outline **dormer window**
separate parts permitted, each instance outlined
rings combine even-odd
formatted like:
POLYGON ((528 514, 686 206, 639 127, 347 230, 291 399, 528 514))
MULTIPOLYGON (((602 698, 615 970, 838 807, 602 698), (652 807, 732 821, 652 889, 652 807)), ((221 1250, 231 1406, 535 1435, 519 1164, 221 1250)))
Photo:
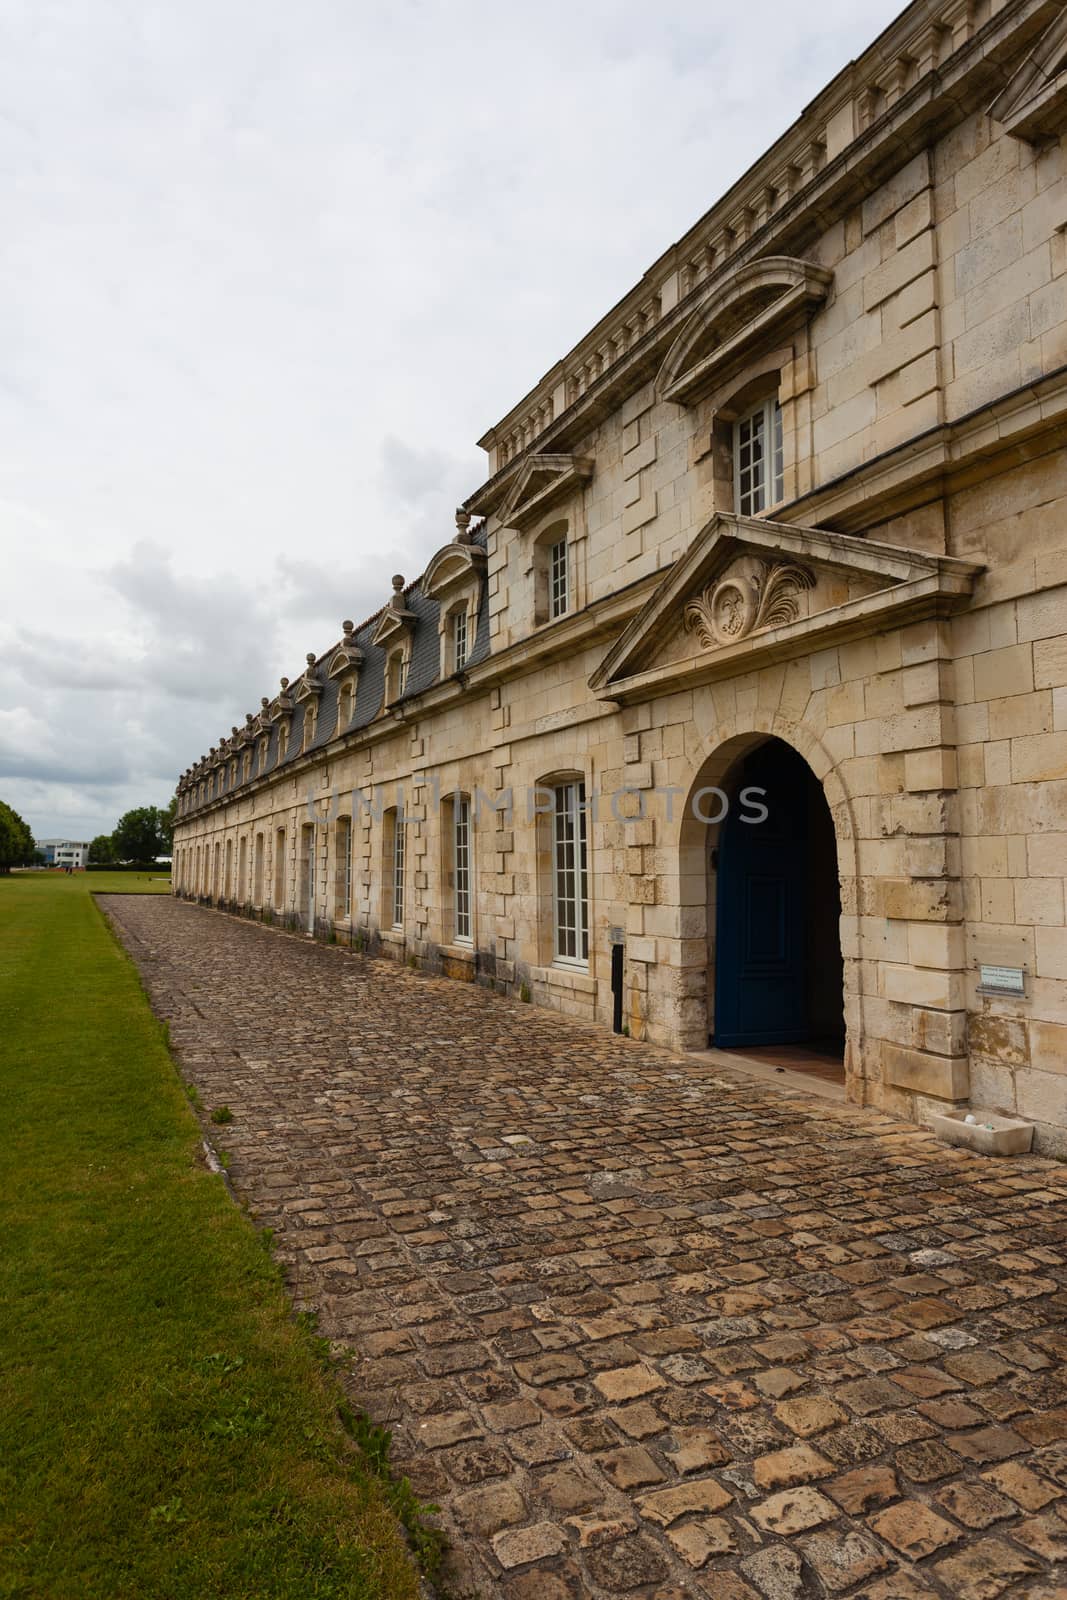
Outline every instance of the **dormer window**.
POLYGON ((468 656, 468 615, 465 605, 451 613, 452 670, 458 672, 464 669, 468 656))
POLYGON ((279 762, 283 761, 287 754, 289 738, 289 723, 287 719, 280 723, 279 728, 278 758, 279 762))
POLYGON ((453 541, 436 552, 427 567, 422 580, 423 595, 437 603, 441 675, 448 677, 465 669, 473 651, 487 558, 485 548, 474 540, 470 527, 471 515, 461 508, 456 513, 456 532, 453 541))
POLYGON ((342 641, 331 654, 328 664, 328 677, 338 681, 336 726, 333 733, 338 737, 347 731, 353 719, 359 675, 363 660, 363 652, 356 643, 354 624, 347 619, 342 625, 343 634, 342 641))
POLYGON ((404 652, 399 649, 390 653, 387 660, 386 681, 386 701, 390 705, 402 698, 406 690, 408 665, 404 652))
POLYGON ((265 772, 267 763, 269 744, 269 738, 265 737, 260 740, 258 750, 258 772, 261 774, 265 772))
POLYGON ((784 467, 782 410, 775 395, 769 398, 754 410, 734 424, 734 464, 735 510, 740 515, 757 515, 784 499, 784 467))
POLYGON ((252 754, 251 750, 246 750, 243 755, 243 781, 248 782, 251 776, 252 764, 252 754))
POLYGON ((341 734, 345 732, 352 720, 354 705, 354 686, 352 682, 346 682, 341 685, 338 697, 338 706, 337 733, 341 734))
POLYGON ((303 730, 303 750, 308 751, 314 743, 317 726, 317 706, 314 700, 310 700, 305 704, 303 730))
POLYGON ((566 536, 549 546, 548 555, 549 600, 549 618, 554 619, 565 614, 569 608, 569 583, 568 546, 566 536))

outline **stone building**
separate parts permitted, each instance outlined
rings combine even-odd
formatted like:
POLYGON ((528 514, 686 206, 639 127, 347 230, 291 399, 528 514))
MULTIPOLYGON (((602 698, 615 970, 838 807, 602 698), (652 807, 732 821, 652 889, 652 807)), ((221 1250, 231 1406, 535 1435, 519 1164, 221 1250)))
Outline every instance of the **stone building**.
POLYGON ((919 1119, 947 1105, 1008 1109, 1035 1121, 1041 1148, 1067 1151, 1067 180, 1067 12, 1057 0, 918 0, 831 82, 780 140, 483 439, 489 477, 458 513, 455 536, 363 626, 351 626, 181 778, 174 858, 177 892, 243 906, 683 1049, 838 1051, 851 1096, 919 1119))

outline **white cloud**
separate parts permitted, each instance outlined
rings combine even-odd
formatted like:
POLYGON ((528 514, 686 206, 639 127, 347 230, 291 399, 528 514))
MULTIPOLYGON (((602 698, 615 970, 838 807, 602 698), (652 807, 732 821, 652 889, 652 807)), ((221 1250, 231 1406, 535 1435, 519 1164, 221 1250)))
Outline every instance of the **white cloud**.
POLYGON ((0 750, 0 791, 44 835, 78 814, 97 833, 127 804, 166 801, 176 774, 316 649, 384 602, 394 570, 411 577, 452 531, 453 508, 485 475, 473 441, 543 374, 895 13, 895 0, 824 0, 816 12, 779 0, 746 9, 667 0, 652 13, 639 0, 509 7, 483 0, 313 1, 187 0, 185 4, 12 0, 0 62, 0 166, 4 179, 5 248, 0 263, 0 546, 8 604, 0 660, 12 695, 0 750))

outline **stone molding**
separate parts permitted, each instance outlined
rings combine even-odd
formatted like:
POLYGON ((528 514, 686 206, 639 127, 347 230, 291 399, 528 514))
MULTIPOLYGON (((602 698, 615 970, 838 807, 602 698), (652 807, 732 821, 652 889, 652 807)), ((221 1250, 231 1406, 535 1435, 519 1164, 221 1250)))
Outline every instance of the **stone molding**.
POLYGON ((503 502, 498 506, 500 524, 524 531, 534 525, 547 511, 584 486, 592 477, 595 465, 593 457, 561 453, 545 453, 531 456, 523 464, 511 483, 503 502))
POLYGON ((798 592, 815 586, 815 576, 811 569, 789 562, 757 561, 753 572, 743 559, 731 567, 724 576, 706 588, 697 600, 689 602, 683 614, 685 631, 696 633, 701 643, 710 649, 734 643, 766 627, 785 626, 797 620, 799 613, 798 592))
POLYGON ((755 261, 738 270, 727 282, 709 293, 684 324, 667 355, 656 381, 656 397, 689 405, 699 400, 762 342, 781 337, 827 299, 833 280, 832 272, 807 261, 787 256, 772 256, 755 261))
POLYGON ((1053 24, 990 108, 991 117, 1002 124, 1010 136, 1032 143, 1038 143, 1057 137, 1067 123, 1067 14, 1053 24))
POLYGON ((700 531, 687 553, 667 574, 588 680, 591 690, 601 698, 630 704, 674 689, 681 682, 706 682, 802 654, 892 625, 946 615, 969 603, 977 575, 983 570, 979 564, 829 532, 719 513, 700 531), (748 556, 772 569, 783 563, 814 577, 821 568, 853 574, 876 584, 875 590, 803 617, 789 604, 807 584, 794 578, 789 592, 773 595, 757 632, 758 594, 754 610, 743 591, 724 590, 724 602, 733 594, 730 610, 749 624, 716 633, 705 616, 714 645, 682 659, 656 662, 657 650, 687 615, 701 616, 701 607, 738 558, 748 556))

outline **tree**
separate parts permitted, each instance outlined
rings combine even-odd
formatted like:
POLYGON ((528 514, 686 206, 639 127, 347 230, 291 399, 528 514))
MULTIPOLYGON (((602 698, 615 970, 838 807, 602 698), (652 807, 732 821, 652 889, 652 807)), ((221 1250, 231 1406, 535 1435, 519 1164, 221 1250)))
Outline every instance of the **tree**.
POLYGON ((124 862, 154 862, 157 857, 168 850, 168 841, 162 825, 162 814, 157 807, 148 806, 131 810, 120 819, 112 835, 111 840, 117 859, 124 862))
POLYGON ((0 800, 0 875, 8 875, 12 867, 29 864, 33 860, 34 844, 32 832, 21 816, 5 803, 0 800))
POLYGON ((177 795, 175 792, 166 808, 160 812, 161 824, 167 843, 168 852, 173 849, 173 835, 177 814, 177 795))
POLYGON ((111 864, 117 859, 112 835, 99 835, 92 840, 89 847, 88 861, 93 864, 111 864))

